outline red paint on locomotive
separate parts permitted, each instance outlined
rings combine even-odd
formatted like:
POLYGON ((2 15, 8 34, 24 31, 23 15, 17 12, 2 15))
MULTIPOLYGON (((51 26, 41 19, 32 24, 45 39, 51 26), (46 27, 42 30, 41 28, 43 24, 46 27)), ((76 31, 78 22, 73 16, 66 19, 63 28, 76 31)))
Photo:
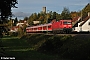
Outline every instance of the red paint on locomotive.
POLYGON ((52 28, 53 32, 58 32, 56 33, 65 32, 66 33, 71 32, 72 28, 72 21, 70 20, 62 20, 52 23, 52 28))

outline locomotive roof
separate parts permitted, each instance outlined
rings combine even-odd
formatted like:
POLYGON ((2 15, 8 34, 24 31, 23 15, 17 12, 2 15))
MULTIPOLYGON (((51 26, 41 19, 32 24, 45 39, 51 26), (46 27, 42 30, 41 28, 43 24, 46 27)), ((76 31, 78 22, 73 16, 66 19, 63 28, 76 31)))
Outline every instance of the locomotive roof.
MULTIPOLYGON (((72 21, 70 20, 62 20, 63 21, 72 21)), ((60 21, 61 21, 61 20, 60 20, 60 21)))

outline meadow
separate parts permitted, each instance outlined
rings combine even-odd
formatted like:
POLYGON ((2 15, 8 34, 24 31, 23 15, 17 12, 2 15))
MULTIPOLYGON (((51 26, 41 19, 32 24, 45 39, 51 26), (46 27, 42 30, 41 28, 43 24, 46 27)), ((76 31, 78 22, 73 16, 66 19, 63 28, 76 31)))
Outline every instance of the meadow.
POLYGON ((59 56, 51 55, 50 55, 42 53, 36 51, 30 46, 26 40, 18 38, 19 37, 5 36, 1 39, 2 41, 2 45, 4 46, 0 47, 4 49, 5 58, 6 57, 15 57, 16 60, 56 60, 56 59, 59 60, 57 59, 58 57, 59 56))
POLYGON ((82 59, 89 60, 90 58, 90 38, 88 34, 88 36, 84 35, 70 36, 71 35, 66 36, 52 35, 47 35, 37 34, 34 34, 30 35, 24 35, 24 36, 20 38, 11 36, 5 36, 1 39, 2 43, 2 47, 0 47, 4 49, 5 56, 9 56, 17 58, 15 59, 17 60, 79 60, 77 59, 82 60, 82 59))

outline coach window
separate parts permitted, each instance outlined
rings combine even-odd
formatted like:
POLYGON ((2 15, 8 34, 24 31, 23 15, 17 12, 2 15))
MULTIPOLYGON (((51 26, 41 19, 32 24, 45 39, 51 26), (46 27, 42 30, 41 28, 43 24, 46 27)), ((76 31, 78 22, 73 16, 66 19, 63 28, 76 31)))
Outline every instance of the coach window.
POLYGON ((87 24, 90 25, 90 22, 87 24))
POLYGON ((48 28, 51 28, 51 25, 49 25, 48 28))

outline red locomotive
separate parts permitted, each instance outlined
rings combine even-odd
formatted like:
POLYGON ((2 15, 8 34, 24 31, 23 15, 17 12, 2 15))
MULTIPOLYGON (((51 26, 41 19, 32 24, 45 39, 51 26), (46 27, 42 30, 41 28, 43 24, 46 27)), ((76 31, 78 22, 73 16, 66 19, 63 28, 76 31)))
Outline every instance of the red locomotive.
POLYGON ((53 33, 70 33, 72 30, 72 21, 70 20, 60 20, 60 21, 52 23, 52 29, 53 33))
POLYGON ((59 33, 70 33, 72 30, 72 24, 71 20, 61 20, 59 21, 54 21, 53 23, 43 24, 45 25, 40 25, 29 27, 26 28, 26 32, 29 33, 43 32, 47 32, 48 30, 48 32, 59 33))

